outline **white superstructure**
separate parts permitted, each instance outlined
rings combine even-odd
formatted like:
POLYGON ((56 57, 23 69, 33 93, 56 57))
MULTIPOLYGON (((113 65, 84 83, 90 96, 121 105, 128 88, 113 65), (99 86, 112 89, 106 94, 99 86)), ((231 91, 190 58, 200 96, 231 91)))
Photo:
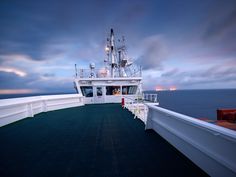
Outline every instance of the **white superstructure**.
POLYGON ((142 77, 141 68, 134 65, 128 57, 126 52, 126 48, 124 42, 124 37, 120 40, 116 41, 113 30, 112 28, 110 34, 107 39, 107 43, 105 49, 107 57, 104 61, 105 68, 96 69, 94 63, 90 63, 89 69, 80 69, 77 73, 77 67, 75 76, 74 83, 77 92, 82 94, 85 98, 84 100, 86 104, 99 103, 117 103, 121 102, 122 96, 130 97, 134 99, 139 95, 141 96, 142 90, 142 77))

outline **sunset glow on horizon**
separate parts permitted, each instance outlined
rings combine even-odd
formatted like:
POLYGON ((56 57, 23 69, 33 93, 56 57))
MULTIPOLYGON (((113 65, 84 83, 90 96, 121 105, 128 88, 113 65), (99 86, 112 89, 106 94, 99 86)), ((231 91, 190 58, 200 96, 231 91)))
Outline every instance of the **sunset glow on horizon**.
POLYGON ((157 91, 167 91, 165 90, 173 91, 177 90, 177 87, 175 86, 168 87, 160 86, 156 86, 155 89, 157 91))
POLYGON ((171 91, 173 91, 177 90, 177 87, 176 86, 172 86, 168 89, 171 91))
POLYGON ((0 89, 0 94, 29 94, 39 92, 37 90, 27 89, 0 89))

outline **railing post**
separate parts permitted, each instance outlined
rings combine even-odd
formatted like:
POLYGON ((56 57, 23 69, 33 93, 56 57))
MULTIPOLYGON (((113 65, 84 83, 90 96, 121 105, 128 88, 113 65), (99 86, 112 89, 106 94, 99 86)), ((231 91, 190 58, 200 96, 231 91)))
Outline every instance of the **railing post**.
POLYGON ((125 100, 123 96, 122 98, 121 103, 123 110, 125 107, 125 100))
POLYGON ((32 103, 28 103, 30 104, 27 104, 27 108, 28 116, 30 117, 34 117, 33 108, 32 107, 32 103))

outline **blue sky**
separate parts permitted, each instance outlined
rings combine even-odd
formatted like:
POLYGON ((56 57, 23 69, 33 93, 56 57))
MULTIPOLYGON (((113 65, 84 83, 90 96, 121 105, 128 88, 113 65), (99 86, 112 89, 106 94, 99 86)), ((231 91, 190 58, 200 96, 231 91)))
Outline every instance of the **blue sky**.
POLYGON ((14 0, 1 0, 0 6, 0 93, 69 92, 73 92, 73 79, 75 62, 79 67, 88 67, 89 62, 95 62, 98 67, 106 56, 104 50, 107 35, 112 27, 118 37, 125 35, 129 56, 143 67, 144 89, 153 89, 157 86, 168 88, 175 85, 178 89, 204 89, 227 88, 236 88, 236 0, 178 0, 160 1, 156 0, 144 1, 123 1, 103 0, 99 1, 91 0, 82 1, 78 0, 50 0, 46 1, 14 0))

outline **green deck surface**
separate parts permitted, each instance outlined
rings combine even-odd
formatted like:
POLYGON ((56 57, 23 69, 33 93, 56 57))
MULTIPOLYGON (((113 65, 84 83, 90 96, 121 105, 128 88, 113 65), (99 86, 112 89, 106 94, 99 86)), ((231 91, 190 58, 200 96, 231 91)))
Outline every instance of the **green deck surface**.
POLYGON ((206 176, 206 174, 161 137, 152 130, 145 131, 143 123, 137 119, 133 119, 133 115, 126 110, 123 110, 119 104, 103 104, 101 105, 88 105, 81 107, 67 109, 38 114, 33 118, 28 118, 0 128, 0 176, 3 177, 38 177, 65 177, 69 176, 74 177, 84 177, 88 176, 95 177, 129 177, 174 176, 186 176, 190 177, 197 176, 206 176))

